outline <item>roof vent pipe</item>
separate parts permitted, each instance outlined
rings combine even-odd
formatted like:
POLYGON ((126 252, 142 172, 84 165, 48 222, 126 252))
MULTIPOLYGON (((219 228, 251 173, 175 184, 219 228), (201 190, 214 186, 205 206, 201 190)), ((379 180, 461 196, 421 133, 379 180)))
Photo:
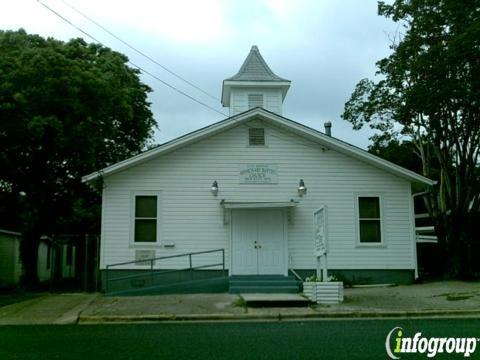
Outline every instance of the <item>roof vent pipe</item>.
POLYGON ((325 122, 324 125, 325 129, 325 133, 327 136, 331 136, 331 130, 332 124, 329 120, 328 122, 325 122))

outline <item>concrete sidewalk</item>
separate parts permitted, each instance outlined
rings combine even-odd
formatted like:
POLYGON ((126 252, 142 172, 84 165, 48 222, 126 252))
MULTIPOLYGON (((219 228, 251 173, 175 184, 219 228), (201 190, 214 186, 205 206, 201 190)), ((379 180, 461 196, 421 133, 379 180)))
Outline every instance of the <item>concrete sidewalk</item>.
POLYGON ((230 294, 161 295, 157 296, 127 297, 99 297, 80 315, 79 322, 84 323, 170 321, 175 320, 238 320, 268 319, 273 320, 288 319, 328 318, 389 317, 480 316, 480 283, 450 281, 404 286, 368 288, 355 288, 345 289, 345 303, 327 306, 315 305, 304 307, 246 307, 241 296, 230 294))
POLYGON ((73 324, 77 323, 79 315, 82 311, 88 307, 99 294, 80 294, 74 293, 72 294, 50 294, 21 302, 5 306, 0 308, 0 325, 28 325, 51 324, 73 324))
POLYGON ((96 294, 71 294, 49 295, 0 308, 0 324, 58 324, 131 322, 215 320, 271 320, 294 319, 338 318, 393 317, 414 317, 467 316, 480 317, 480 282, 466 282, 450 281, 404 286, 368 288, 355 288, 345 289, 345 303, 327 306, 313 305, 302 307, 247 307, 241 296, 230 294, 195 294, 122 297, 113 297, 96 294))

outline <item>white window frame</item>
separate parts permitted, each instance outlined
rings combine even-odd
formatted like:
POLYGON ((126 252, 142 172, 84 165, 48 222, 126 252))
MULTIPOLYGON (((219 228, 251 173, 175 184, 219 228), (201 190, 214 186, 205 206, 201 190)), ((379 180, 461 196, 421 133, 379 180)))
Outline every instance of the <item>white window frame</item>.
POLYGON ((359 193, 355 195, 355 216, 356 238, 356 247, 386 247, 384 225, 384 218, 383 195, 379 193, 359 193), (381 242, 361 242, 360 235, 360 220, 380 220, 380 230, 381 242), (374 197, 378 198, 379 202, 380 219, 361 219, 359 211, 359 199, 364 197, 374 197))
POLYGON ((130 210, 130 226, 129 247, 145 249, 161 247, 161 235, 162 227, 161 214, 162 216, 161 207, 162 209, 161 202, 162 204, 161 192, 157 191, 131 191, 130 210), (156 238, 155 242, 135 242, 135 221, 136 219, 135 214, 136 196, 157 196, 157 220, 156 224, 157 228, 156 234, 156 238))

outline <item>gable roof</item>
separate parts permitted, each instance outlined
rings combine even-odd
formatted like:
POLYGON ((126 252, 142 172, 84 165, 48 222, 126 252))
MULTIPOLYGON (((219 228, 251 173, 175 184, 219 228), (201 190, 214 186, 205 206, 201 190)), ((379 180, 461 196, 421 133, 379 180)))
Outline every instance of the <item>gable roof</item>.
POLYGON ((261 55, 257 46, 253 45, 248 55, 240 69, 237 74, 231 77, 224 80, 225 81, 273 81, 288 82, 289 80, 284 79, 276 75, 269 67, 261 55))
POLYGON ((364 162, 412 182, 430 186, 435 184, 435 181, 369 153, 362 149, 338 139, 306 126, 259 107, 257 107, 231 117, 177 138, 127 159, 85 176, 82 179, 83 182, 89 182, 101 176, 111 175, 150 160, 156 157, 167 153, 227 130, 256 118, 267 121, 279 126, 319 144, 325 147, 339 152, 364 162))

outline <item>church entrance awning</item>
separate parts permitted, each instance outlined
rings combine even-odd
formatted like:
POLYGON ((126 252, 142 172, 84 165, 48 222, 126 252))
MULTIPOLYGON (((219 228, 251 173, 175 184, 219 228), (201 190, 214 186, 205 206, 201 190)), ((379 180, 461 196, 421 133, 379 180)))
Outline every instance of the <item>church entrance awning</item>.
POLYGON ((254 209, 277 208, 291 208, 297 206, 298 202, 292 200, 287 202, 231 202, 222 200, 220 204, 226 209, 254 209))
POLYGON ((281 202, 238 202, 221 200, 220 204, 224 210, 224 224, 229 224, 230 220, 231 210, 240 209, 249 209, 253 210, 258 209, 286 209, 287 219, 288 223, 292 224, 293 222, 292 210, 298 205, 298 202, 293 200, 281 202))

